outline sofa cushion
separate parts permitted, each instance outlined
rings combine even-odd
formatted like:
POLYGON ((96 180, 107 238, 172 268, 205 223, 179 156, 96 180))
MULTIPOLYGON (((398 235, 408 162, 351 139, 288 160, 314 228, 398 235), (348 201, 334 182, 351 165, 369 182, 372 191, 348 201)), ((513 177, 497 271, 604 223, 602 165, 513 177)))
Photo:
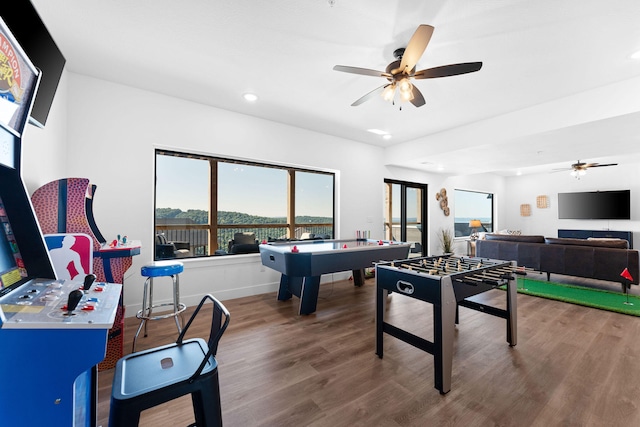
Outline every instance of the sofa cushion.
POLYGON ((233 243, 236 244, 240 245, 247 244, 255 244, 256 240, 255 233, 249 232, 245 232, 243 233, 236 233, 234 234, 233 243))
POLYGON ((628 242, 623 239, 589 239, 567 238, 555 238, 547 237, 545 239, 545 243, 550 244, 572 245, 579 246, 601 247, 612 248, 624 249, 628 249, 628 242))
POLYGON ((485 240, 496 240, 517 242, 538 243, 545 243, 545 238, 541 235, 517 235, 489 234, 485 234, 485 240))

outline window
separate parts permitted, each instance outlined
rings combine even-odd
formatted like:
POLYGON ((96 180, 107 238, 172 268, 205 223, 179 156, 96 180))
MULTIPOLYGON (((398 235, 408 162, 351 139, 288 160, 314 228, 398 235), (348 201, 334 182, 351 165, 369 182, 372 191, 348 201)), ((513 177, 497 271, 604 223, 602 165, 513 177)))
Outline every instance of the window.
POLYGON ((334 174, 291 167, 156 150, 155 218, 156 242, 156 259, 176 257, 198 257, 227 253, 229 244, 235 233, 243 232, 254 233, 257 241, 267 240, 312 238, 317 237, 334 238, 334 174))
POLYGON ((455 201, 454 212, 454 219, 455 237, 462 237, 469 236, 474 232, 493 232, 493 193, 488 193, 455 189, 454 192, 455 201), (474 230, 470 225, 470 220, 480 220, 481 226, 474 230))
POLYGON ((426 243, 427 237, 425 224, 426 200, 424 196, 427 191, 426 185, 385 179, 385 238, 389 240, 397 240, 411 243, 410 256, 423 256, 426 251, 426 243))

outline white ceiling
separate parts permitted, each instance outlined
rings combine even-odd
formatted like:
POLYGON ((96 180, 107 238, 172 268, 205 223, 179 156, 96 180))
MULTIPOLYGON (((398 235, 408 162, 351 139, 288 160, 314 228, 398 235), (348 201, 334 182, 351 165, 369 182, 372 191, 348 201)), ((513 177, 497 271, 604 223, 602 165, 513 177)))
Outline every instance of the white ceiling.
POLYGON ((66 70, 345 138, 387 148, 388 163, 449 174, 491 172, 509 175, 568 167, 577 160, 602 163, 638 161, 640 130, 640 60, 629 59, 631 54, 640 49, 640 0, 336 0, 332 7, 327 0, 108 0, 31 0, 68 61, 66 70), (483 61, 483 68, 477 73, 415 82, 426 99, 425 107, 402 106, 402 110, 377 97, 355 108, 349 104, 387 81, 381 78, 332 71, 335 64, 383 70, 394 59, 392 51, 405 45, 419 24, 431 24, 436 30, 416 69, 462 62, 483 61), (240 96, 249 90, 259 96, 258 102, 249 105, 240 96), (372 127, 391 133, 389 141, 366 131, 372 127))

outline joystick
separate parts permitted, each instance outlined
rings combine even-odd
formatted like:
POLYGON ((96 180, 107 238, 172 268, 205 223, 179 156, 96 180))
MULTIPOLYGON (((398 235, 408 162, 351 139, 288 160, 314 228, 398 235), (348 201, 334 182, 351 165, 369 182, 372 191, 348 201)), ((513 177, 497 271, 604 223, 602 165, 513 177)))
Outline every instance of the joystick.
POLYGON ((69 316, 73 315, 72 313, 75 308, 76 308, 80 301, 83 296, 83 292, 77 289, 70 292, 67 303, 67 311, 66 315, 69 316))
POLYGON ((83 289, 86 291, 88 291, 93 283, 96 279, 98 277, 94 274, 87 274, 84 279, 84 284, 83 289))

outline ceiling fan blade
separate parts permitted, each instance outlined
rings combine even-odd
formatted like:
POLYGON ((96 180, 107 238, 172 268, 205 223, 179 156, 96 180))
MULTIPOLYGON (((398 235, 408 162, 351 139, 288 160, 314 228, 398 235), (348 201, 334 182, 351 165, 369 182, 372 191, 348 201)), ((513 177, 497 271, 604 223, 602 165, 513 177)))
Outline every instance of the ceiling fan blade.
POLYGON ((337 65, 333 67, 334 70, 349 73, 363 75, 375 76, 380 77, 391 77, 391 74, 381 71, 363 68, 347 66, 337 65))
POLYGON ((404 51, 399 69, 403 72, 409 73, 413 69, 425 50, 430 40, 434 30, 433 26, 422 24, 417 28, 404 51))
POLYGON ((473 62, 469 63, 465 63, 453 64, 431 68, 418 71, 412 76, 416 79, 438 78, 470 73, 480 70, 482 66, 482 62, 473 62))
POLYGON ((591 163, 593 164, 589 164, 585 167, 590 167, 588 168, 595 167, 602 167, 611 166, 615 166, 618 164, 616 163, 607 164, 591 163))
POLYGON ((414 85, 413 84, 412 92, 413 98, 409 101, 416 107, 420 107, 424 105, 425 105, 425 100, 422 94, 418 88, 414 85))
POLYGON ((379 94, 383 92, 386 87, 390 85, 388 84, 379 87, 366 94, 351 104, 351 106, 357 106, 361 104, 379 94))

